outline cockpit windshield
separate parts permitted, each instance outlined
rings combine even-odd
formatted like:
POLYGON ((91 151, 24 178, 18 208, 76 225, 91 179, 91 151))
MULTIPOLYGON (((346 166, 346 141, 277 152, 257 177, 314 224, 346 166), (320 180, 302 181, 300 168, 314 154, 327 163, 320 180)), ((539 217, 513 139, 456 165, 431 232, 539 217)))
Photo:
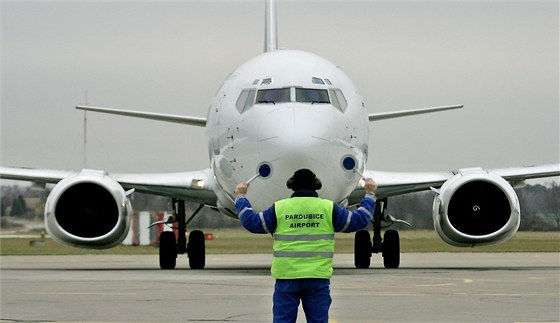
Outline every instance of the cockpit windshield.
POLYGON ((320 89, 312 88, 290 87, 284 88, 262 89, 244 89, 240 94, 236 103, 236 106, 240 113, 249 109, 255 104, 273 104, 293 102, 305 103, 314 105, 317 104, 330 104, 344 113, 347 106, 346 100, 340 89, 320 89))
POLYGON ((328 92, 327 90, 317 89, 295 88, 295 102, 310 103, 314 104, 316 103, 329 104, 330 102, 328 92))
POLYGON ((272 89, 258 90, 257 95, 256 102, 257 104, 264 103, 273 103, 273 104, 286 102, 290 102, 290 88, 282 88, 278 89, 272 89))

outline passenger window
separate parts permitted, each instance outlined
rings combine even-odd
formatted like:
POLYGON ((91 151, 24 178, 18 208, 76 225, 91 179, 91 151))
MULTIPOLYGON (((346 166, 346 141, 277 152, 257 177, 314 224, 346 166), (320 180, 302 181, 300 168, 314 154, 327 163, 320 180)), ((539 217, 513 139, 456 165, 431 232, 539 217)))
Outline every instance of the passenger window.
POLYGON ((318 103, 329 104, 330 102, 327 90, 315 89, 311 89, 297 88, 295 89, 296 95, 296 102, 309 103, 318 103))
POLYGON ((273 103, 273 104, 277 103, 290 102, 290 88, 283 88, 279 89, 273 89, 259 90, 257 93, 257 98, 256 102, 259 103, 273 103))

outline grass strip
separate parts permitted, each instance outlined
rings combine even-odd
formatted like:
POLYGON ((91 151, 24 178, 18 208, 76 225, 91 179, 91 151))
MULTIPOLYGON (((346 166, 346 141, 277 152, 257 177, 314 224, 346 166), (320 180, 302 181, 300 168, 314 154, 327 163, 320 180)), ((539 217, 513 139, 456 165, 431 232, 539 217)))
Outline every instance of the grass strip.
MULTIPOLYGON (((472 248, 459 248, 448 245, 441 240, 434 231, 399 231, 400 237, 401 252, 534 252, 560 252, 560 232, 518 232, 515 237, 508 241, 498 245, 472 248)), ((13 238, 0 238, 0 255, 5 256, 30 255, 68 255, 91 254, 152 254, 157 255, 159 251, 157 246, 127 246, 121 245, 113 248, 100 250, 75 248, 61 245, 48 238, 44 239, 44 246, 31 246, 31 241, 40 241, 39 236, 35 237, 13 238)), ((270 253, 272 249, 272 239, 270 235, 262 235, 252 234, 241 229, 230 230, 208 230, 213 233, 214 239, 206 241, 206 252, 210 254, 263 253, 270 253)), ((347 234, 341 233, 336 235, 335 253, 352 253, 354 248, 354 234, 347 234)))

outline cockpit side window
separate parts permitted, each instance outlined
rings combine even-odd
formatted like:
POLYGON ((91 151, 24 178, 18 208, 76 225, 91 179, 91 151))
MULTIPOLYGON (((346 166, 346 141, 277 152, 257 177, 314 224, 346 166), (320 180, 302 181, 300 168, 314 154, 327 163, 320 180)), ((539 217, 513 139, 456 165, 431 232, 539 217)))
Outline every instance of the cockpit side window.
POLYGON ((346 110, 348 104, 341 90, 339 89, 330 89, 329 91, 332 102, 333 107, 334 106, 343 112, 346 110))
POLYGON ((335 93, 341 106, 342 111, 344 112, 346 109, 348 105, 347 101, 343 93, 340 89, 335 89, 335 93))
POLYGON ((296 102, 308 103, 312 103, 312 104, 316 103, 329 104, 330 102, 328 92, 327 90, 320 89, 316 89, 296 88, 295 90, 296 98, 296 102))
POLYGON ((257 95, 256 104, 268 103, 273 103, 273 104, 286 102, 290 102, 290 88, 282 88, 278 89, 268 89, 258 90, 257 95))
POLYGON ((249 109, 253 105, 255 101, 256 89, 244 89, 241 93, 236 103, 236 107, 239 112, 242 113, 249 109))

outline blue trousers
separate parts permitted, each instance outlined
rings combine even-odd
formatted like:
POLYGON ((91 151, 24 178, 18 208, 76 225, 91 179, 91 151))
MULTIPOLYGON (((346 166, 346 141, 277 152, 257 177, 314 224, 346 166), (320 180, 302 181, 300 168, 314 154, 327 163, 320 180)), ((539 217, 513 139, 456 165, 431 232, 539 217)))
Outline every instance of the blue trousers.
POLYGON ((276 279, 275 288, 273 298, 273 323, 289 323, 296 322, 300 300, 301 300, 304 312, 308 323, 328 323, 328 312, 331 304, 330 287, 330 279, 325 279, 306 278, 302 279, 276 279))

